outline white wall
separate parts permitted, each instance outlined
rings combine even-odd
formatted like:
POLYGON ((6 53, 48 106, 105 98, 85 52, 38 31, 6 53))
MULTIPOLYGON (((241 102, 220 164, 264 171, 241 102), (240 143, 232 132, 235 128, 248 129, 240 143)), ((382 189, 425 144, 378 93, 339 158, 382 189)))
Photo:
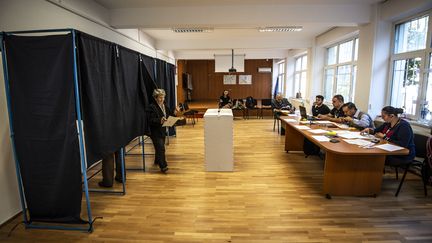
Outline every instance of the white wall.
MULTIPOLYGON (((0 31, 34 30, 41 29, 55 29, 74 28, 94 36, 111 41, 149 56, 155 57, 175 64, 175 60, 172 52, 164 52, 156 51, 154 47, 154 41, 143 33, 136 30, 123 30, 119 31, 111 29, 108 25, 103 22, 107 20, 107 16, 104 12, 98 5, 91 1, 77 0, 57 1, 65 5, 61 7, 47 1, 41 0, 1 0, 0 4, 0 31), (76 14, 63 8, 69 8, 80 13, 76 14), (91 16, 92 20, 87 19, 86 16, 91 16)), ((0 114, 4 114, 0 118, 0 224, 6 221, 19 212, 20 207, 15 168, 10 141, 9 125, 4 88, 3 73, 0 74, 0 114)), ((3 72, 3 67, 0 71, 3 72)))

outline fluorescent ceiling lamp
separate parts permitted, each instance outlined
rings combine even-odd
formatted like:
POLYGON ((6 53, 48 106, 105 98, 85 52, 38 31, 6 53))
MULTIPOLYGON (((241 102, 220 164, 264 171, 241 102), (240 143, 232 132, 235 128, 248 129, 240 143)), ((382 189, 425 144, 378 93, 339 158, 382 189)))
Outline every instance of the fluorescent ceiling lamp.
POLYGON ((271 27, 268 27, 258 28, 258 31, 261 32, 289 32, 302 31, 302 26, 275 26, 271 27))
POLYGON ((206 33, 213 32, 213 28, 172 28, 172 31, 178 33, 206 33))

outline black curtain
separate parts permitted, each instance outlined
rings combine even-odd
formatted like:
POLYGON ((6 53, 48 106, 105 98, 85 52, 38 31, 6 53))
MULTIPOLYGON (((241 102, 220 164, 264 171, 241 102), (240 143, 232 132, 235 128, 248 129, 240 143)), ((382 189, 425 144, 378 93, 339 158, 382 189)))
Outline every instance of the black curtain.
MULTIPOLYGON (((165 102, 170 108, 171 109, 175 109, 176 105, 175 96, 175 83, 174 76, 175 66, 168 63, 164 61, 157 58, 156 63, 156 83, 158 87, 164 89, 166 93, 165 102)), ((174 127, 170 127, 169 131, 169 135, 175 135, 175 129, 174 127)))
POLYGON ((144 70, 140 61, 140 57, 138 53, 111 43, 83 33, 79 33, 79 59, 83 117, 85 130, 86 143, 88 163, 89 166, 102 158, 104 154, 112 153, 125 146, 134 138, 143 134, 147 126, 146 121, 145 108, 148 103, 148 96, 147 85, 150 75, 144 70))
POLYGON ((76 128, 76 116, 74 94, 72 36, 68 34, 37 37, 5 35, 5 39, 10 89, 12 123, 14 130, 14 138, 17 158, 20 168, 26 201, 31 221, 73 223, 85 223, 80 218, 82 193, 79 149, 76 128))
POLYGON ((141 58, 140 68, 142 80, 143 82, 143 87, 146 87, 147 100, 148 104, 152 102, 153 102, 152 94, 154 89, 158 87, 156 83, 155 72, 155 60, 154 58, 142 55, 141 58))

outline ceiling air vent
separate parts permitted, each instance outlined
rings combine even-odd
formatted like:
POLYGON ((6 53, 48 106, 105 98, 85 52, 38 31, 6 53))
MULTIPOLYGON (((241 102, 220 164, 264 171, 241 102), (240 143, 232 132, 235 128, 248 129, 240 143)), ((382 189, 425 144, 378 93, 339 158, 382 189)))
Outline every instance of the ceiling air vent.
POLYGON ((272 68, 270 67, 259 67, 258 70, 259 73, 271 73, 272 72, 272 68))
POLYGON ((178 33, 206 33, 213 32, 213 28, 172 28, 172 31, 178 33))

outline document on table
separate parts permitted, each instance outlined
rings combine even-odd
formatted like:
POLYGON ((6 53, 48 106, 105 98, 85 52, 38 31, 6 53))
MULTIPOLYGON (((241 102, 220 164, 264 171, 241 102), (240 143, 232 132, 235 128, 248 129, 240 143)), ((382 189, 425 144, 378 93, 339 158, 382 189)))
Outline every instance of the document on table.
POLYGON ((316 135, 311 137, 313 137, 313 138, 320 142, 327 142, 331 140, 328 138, 328 137, 320 135, 316 135))
POLYGON ((345 124, 342 124, 334 122, 332 124, 336 126, 341 129, 348 129, 349 127, 349 126, 345 124))
POLYGON ((308 131, 315 134, 318 134, 327 133, 328 131, 321 129, 312 129, 308 131))
POLYGON ((162 127, 172 127, 177 121, 181 119, 181 117, 177 117, 169 116, 167 120, 162 124, 162 127))
POLYGON ((300 130, 309 130, 310 128, 310 127, 302 125, 295 125, 297 126, 293 126, 300 130))
POLYGON ((284 122, 293 123, 297 123, 297 120, 288 118, 282 120, 286 121, 284 122))
POLYGON ((360 139, 344 139, 342 140, 350 144, 362 146, 366 146, 375 145, 369 141, 360 139))
POLYGON ((314 121, 314 123, 321 124, 332 124, 332 122, 323 120, 316 120, 318 121, 314 121))
POLYGON ((390 144, 381 144, 383 145, 378 145, 374 147, 377 148, 384 150, 389 151, 391 151, 389 152, 405 149, 402 147, 390 144))
POLYGON ((365 137, 361 136, 359 132, 338 132, 338 136, 343 137, 341 138, 352 139, 359 138, 363 138, 365 137))

